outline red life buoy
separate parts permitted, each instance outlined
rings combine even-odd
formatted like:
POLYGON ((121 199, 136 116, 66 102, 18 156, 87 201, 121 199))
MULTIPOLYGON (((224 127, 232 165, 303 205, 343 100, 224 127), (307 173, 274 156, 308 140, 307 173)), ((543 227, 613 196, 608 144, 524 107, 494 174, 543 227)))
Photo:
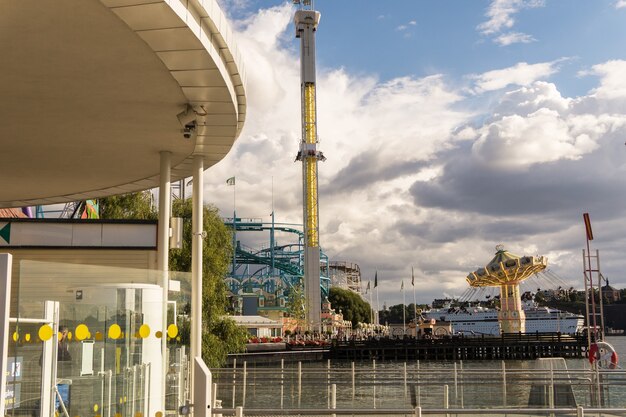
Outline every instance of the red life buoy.
POLYGON ((619 368, 619 359, 617 354, 613 346, 606 342, 598 342, 591 345, 589 352, 589 360, 592 365, 596 362, 599 368, 611 369, 615 369, 619 368))

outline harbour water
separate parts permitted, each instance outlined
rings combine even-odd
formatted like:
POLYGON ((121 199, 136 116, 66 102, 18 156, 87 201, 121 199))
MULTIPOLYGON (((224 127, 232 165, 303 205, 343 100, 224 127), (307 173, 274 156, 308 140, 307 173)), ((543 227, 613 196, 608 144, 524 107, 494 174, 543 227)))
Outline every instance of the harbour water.
MULTIPOLYGON (((537 361, 472 361, 448 362, 444 361, 384 362, 333 362, 329 361, 258 366, 239 363, 236 368, 213 370, 217 391, 217 398, 222 400, 222 407, 272 408, 327 408, 335 398, 338 409, 358 408, 409 409, 416 403, 423 408, 526 408, 533 404, 531 392, 548 387, 557 392, 556 386, 566 387, 566 393, 551 399, 552 405, 621 408, 626 407, 626 372, 621 369, 594 372, 586 359, 558 359, 543 363, 543 370, 539 369, 537 361), (337 392, 333 396, 333 385, 337 392)), ((626 337, 607 337, 621 358, 626 358, 626 337)), ((547 396, 544 403, 538 406, 549 407, 547 396)))

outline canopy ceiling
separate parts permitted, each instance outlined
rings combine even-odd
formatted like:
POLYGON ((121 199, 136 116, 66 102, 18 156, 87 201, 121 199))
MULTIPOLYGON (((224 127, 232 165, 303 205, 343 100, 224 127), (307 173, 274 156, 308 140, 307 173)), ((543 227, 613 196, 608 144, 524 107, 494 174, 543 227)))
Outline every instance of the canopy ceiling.
POLYGON ((240 132, 245 118, 244 78, 238 50, 232 41, 232 34, 222 13, 215 1, 185 1, 133 0, 22 0, 3 2, 0 18, 0 49, 2 56, 0 72, 0 208, 74 201, 151 188, 158 185, 160 151, 172 152, 172 181, 190 176, 192 155, 203 155, 205 168, 215 164, 227 154, 240 132), (177 115, 189 106, 196 109, 197 135, 185 140, 177 115))

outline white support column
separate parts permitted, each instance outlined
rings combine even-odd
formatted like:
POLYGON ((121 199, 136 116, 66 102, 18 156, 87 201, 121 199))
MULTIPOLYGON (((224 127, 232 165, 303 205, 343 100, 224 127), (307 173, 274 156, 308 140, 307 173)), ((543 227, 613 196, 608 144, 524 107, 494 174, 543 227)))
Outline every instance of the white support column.
POLYGON ((7 373, 8 351, 10 302, 11 298, 11 280, 12 258, 12 254, 0 254, 0 313, 3 317, 0 321, 0 386, 0 416, 5 416, 5 401, 7 373))
MULTIPOLYGON (((158 217, 158 241, 157 268, 162 274, 162 279, 163 293, 162 300, 163 304, 162 313, 162 330, 161 344, 162 350, 161 373, 156 365, 153 369, 153 376, 161 378, 161 393, 164 394, 166 389, 167 357, 167 313, 169 286, 169 279, 168 275, 169 267, 169 242, 170 228, 171 206, 171 153, 163 150, 160 154, 160 177, 158 217)), ((159 398, 161 402, 158 409, 165 411, 165 395, 160 395, 156 396, 157 393, 152 393, 154 398, 159 398)))
MULTIPOLYGON (((203 173, 204 169, 203 164, 203 157, 200 155, 195 155, 193 161, 192 219, 192 266, 191 271, 192 289, 191 312, 191 341, 190 352, 191 360, 194 361, 202 356, 202 280, 203 250, 203 173)), ((194 396, 195 372, 195 366, 192 370, 191 387, 190 391, 194 396)))

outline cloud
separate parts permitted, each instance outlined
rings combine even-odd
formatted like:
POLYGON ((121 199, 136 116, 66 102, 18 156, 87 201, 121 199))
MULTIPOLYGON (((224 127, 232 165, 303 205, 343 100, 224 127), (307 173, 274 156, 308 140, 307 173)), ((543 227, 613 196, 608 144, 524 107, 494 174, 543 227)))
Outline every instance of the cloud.
POLYGON ((626 8, 626 0, 618 0, 615 5, 615 8, 618 9, 622 8, 626 8))
POLYGON ((531 36, 527 34, 516 32, 510 32, 501 35, 495 38, 494 42, 502 46, 507 46, 516 43, 531 43, 537 40, 531 36))
POLYGON ((511 67, 497 70, 488 71, 479 75, 471 76, 475 81, 476 91, 481 92, 490 91, 502 89, 511 85, 526 86, 537 80, 544 79, 558 71, 558 65, 563 59, 553 61, 533 64, 521 62, 511 67))
POLYGON ((517 32, 502 33, 503 31, 511 29, 515 23, 514 16, 523 9, 528 8, 544 7, 544 0, 492 0, 485 14, 488 20, 478 25, 477 29, 485 36, 494 36, 500 34, 493 41, 503 46, 507 46, 516 43, 528 43, 535 40, 532 36, 517 32))
POLYGON ((591 92, 597 98, 607 100, 626 99, 626 79, 623 74, 626 74, 626 60, 612 60, 605 63, 596 65, 592 67, 592 70, 582 74, 595 75, 600 77, 600 85, 591 92))

